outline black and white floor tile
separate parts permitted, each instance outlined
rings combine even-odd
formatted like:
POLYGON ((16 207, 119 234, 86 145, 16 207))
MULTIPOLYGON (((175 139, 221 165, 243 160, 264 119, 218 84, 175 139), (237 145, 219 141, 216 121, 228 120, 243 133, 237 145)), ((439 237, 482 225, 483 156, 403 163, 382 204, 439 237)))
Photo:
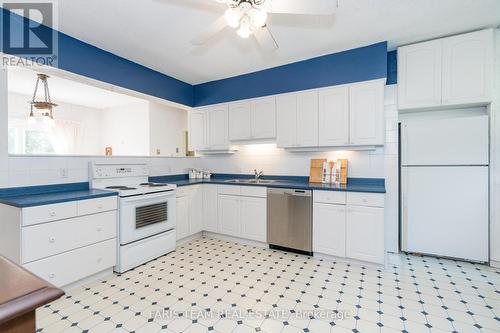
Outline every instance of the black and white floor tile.
POLYGON ((330 332, 373 333, 413 332, 440 333, 444 332, 483 333, 500 333, 500 270, 477 264, 427 257, 391 255, 389 268, 381 269, 319 259, 215 239, 201 238, 179 247, 176 251, 123 274, 70 291, 65 297, 37 310, 37 332, 133 332, 137 333, 156 332, 211 332, 230 333, 262 332, 279 333, 330 332))

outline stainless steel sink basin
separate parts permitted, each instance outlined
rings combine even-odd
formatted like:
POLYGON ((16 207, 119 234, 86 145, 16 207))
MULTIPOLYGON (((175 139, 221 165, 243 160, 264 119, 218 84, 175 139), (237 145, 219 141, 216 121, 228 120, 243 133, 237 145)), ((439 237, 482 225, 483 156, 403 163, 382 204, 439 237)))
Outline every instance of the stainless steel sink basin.
POLYGON ((269 184, 274 182, 274 180, 267 180, 261 179, 257 180, 253 179, 229 179, 231 180, 227 180, 224 182, 233 183, 241 183, 260 184, 269 184))

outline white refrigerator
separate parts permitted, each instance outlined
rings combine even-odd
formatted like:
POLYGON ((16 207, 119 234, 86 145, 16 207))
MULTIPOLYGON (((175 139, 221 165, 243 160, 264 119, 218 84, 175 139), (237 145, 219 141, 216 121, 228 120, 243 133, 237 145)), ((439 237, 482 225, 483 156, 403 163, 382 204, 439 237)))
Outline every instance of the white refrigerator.
POLYGON ((402 251, 465 259, 473 261, 487 262, 489 257, 489 121, 486 114, 466 117, 442 119, 410 120, 401 124, 401 247, 402 251))

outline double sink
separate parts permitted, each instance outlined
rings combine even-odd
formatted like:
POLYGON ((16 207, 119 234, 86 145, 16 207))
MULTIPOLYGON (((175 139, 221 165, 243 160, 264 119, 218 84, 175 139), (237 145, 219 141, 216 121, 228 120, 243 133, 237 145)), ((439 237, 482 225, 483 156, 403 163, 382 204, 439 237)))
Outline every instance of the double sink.
POLYGON ((227 180, 224 182, 231 183, 239 183, 256 184, 270 184, 276 182, 273 180, 255 179, 229 179, 231 180, 227 180))

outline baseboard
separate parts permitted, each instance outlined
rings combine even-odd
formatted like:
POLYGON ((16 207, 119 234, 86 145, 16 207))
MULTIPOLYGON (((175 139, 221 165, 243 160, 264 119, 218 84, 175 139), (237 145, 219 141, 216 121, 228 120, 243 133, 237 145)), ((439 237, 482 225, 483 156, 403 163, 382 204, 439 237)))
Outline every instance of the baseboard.
POLYGON ((352 264, 368 267, 374 268, 378 269, 387 267, 387 264, 388 260, 386 255, 385 262, 386 264, 380 264, 349 258, 341 257, 325 254, 314 252, 313 257, 317 259, 320 259, 335 262, 339 262, 343 263, 352 264))
POLYGON ((177 240, 176 245, 179 246, 183 245, 190 242, 195 239, 201 238, 202 237, 204 232, 200 232, 193 235, 188 236, 179 240, 177 240))
POLYGON ((220 234, 211 232, 204 231, 203 234, 204 237, 208 237, 216 239, 218 239, 235 242, 237 243, 263 248, 269 248, 269 246, 267 243, 251 240, 246 239, 237 237, 220 234))
POLYGON ((62 289, 66 292, 70 291, 77 288, 81 287, 85 285, 99 281, 105 280, 107 279, 114 274, 113 269, 112 267, 107 269, 77 281, 62 287, 61 289, 62 289))

